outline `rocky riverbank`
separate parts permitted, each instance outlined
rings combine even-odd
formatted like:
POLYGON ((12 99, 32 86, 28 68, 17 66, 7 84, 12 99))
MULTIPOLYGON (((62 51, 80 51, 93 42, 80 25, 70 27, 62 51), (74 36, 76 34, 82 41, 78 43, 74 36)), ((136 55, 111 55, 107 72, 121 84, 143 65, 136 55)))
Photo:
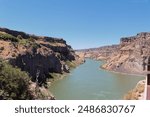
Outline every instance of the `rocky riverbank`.
POLYGON ((140 33, 135 36, 123 38, 121 38, 120 48, 118 52, 117 51, 117 56, 112 56, 110 60, 108 60, 106 64, 102 67, 109 70, 110 70, 122 72, 134 74, 144 74, 146 70, 146 64, 149 58, 150 53, 149 49, 150 50, 149 46, 150 40, 150 33, 140 33))
POLYGON ((138 82, 135 88, 131 90, 126 94, 125 93, 124 99, 127 100, 144 100, 144 94, 145 84, 145 80, 142 80, 138 82))
MULTIPOLYGON (((61 38, 56 38, 44 36, 39 36, 28 34, 25 33, 20 31, 16 31, 4 28, 0 28, 0 58, 4 61, 6 61, 14 67, 16 67, 21 69, 21 71, 25 71, 31 78, 31 80, 29 84, 29 88, 33 93, 34 99, 54 99, 54 97, 48 92, 47 85, 47 81, 49 81, 49 79, 55 79, 54 73, 62 75, 60 74, 68 73, 70 69, 70 68, 75 67, 83 62, 84 62, 84 58, 80 58, 80 56, 76 54, 69 44, 68 46, 66 42, 66 41, 61 38), (37 95, 42 95, 42 97, 37 95)), ((2 98, 2 93, 1 96, 2 98)))
POLYGON ((80 50, 85 53, 85 57, 89 57, 98 60, 105 60, 106 62, 107 63, 103 65, 102 68, 112 71, 121 72, 132 74, 144 74, 146 69, 146 66, 145 66, 148 60, 150 53, 150 49, 149 45, 150 41, 150 33, 146 32, 142 33, 139 33, 135 36, 129 37, 125 37, 120 39, 120 44, 116 45, 101 47, 99 48, 80 50))
POLYGON ((139 33, 135 36, 128 37, 124 37, 120 39, 120 44, 116 45, 102 47, 89 49, 80 50, 81 53, 82 51, 85 55, 85 57, 92 58, 98 60, 105 60, 106 62, 105 64, 101 66, 103 68, 107 70, 122 73, 132 74, 141 75, 145 75, 146 73, 146 63, 148 63, 149 55, 150 57, 150 45, 149 47, 150 41, 150 33, 148 32, 141 32, 143 33, 139 33))

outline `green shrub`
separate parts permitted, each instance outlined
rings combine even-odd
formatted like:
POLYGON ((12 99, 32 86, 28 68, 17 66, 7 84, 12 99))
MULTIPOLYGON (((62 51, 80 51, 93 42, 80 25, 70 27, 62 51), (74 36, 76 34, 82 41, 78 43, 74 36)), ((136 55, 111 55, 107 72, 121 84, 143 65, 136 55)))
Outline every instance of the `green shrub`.
POLYGON ((21 39, 20 41, 19 39, 19 44, 26 46, 28 44, 29 44, 28 40, 26 39, 21 39))
POLYGON ((19 40, 19 44, 26 46, 30 45, 37 46, 36 41, 35 43, 35 39, 34 39, 30 37, 31 38, 25 39, 23 39, 23 38, 19 40))
POLYGON ((13 42, 18 42, 20 40, 15 37, 9 34, 5 33, 0 33, 0 39, 5 40, 9 40, 13 42))
POLYGON ((67 66, 68 64, 69 68, 75 68, 76 66, 76 64, 72 61, 67 60, 66 63, 67 66))
POLYGON ((30 42, 35 42, 35 39, 31 37, 27 40, 30 42))
POLYGON ((31 92, 29 90, 29 81, 30 79, 27 73, 21 71, 20 69, 13 67, 7 63, 1 60, 0 61, 0 99, 18 99, 16 100, 21 99, 32 99, 31 92))
POLYGON ((21 40, 19 39, 23 39, 21 35, 19 35, 18 34, 17 39, 21 40))

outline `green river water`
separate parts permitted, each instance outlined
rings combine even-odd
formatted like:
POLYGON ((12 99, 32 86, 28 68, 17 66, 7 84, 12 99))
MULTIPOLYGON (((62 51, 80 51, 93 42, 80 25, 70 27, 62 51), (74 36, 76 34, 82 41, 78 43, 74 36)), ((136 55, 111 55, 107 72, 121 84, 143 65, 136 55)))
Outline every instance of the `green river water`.
POLYGON ((129 75, 122 74, 110 72, 102 69, 99 67, 104 63, 100 61, 90 60, 92 59, 86 59, 86 62, 83 64, 72 70, 70 74, 63 79, 56 81, 51 85, 50 90, 58 100, 116 100, 123 99, 124 94, 125 94, 130 90, 135 87, 138 81, 144 79, 144 77, 129 75))

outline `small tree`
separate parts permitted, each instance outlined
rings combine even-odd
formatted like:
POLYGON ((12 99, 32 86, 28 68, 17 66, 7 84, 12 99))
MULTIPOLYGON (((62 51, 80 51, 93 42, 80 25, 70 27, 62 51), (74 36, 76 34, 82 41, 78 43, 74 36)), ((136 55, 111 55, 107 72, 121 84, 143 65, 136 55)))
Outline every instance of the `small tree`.
POLYGON ((21 71, 20 69, 12 67, 12 66, 5 62, 1 60, 0 61, 0 99, 18 99, 16 100, 21 99, 32 99, 31 93, 28 88, 29 84, 29 81, 30 79, 27 73, 21 71))
POLYGON ((18 34, 17 39, 23 39, 21 35, 19 35, 18 34))

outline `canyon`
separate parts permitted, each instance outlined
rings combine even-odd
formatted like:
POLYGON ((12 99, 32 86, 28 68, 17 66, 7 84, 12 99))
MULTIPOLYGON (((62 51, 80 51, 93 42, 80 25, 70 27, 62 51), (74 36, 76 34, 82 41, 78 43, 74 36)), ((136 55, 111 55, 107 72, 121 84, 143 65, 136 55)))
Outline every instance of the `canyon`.
MULTIPOLYGON (((67 44, 65 40, 61 38, 57 38, 44 36, 37 36, 32 34, 28 34, 20 31, 11 30, 6 28, 0 28, 0 58, 8 64, 15 68, 19 68, 21 71, 26 72, 31 79, 28 83, 28 88, 32 95, 32 99, 56 99, 48 89, 52 82, 58 79, 60 79, 66 74, 70 73, 71 69, 85 62, 85 58, 89 58, 105 62, 100 67, 107 70, 115 72, 129 74, 140 75, 144 76, 147 72, 146 71, 146 66, 148 62, 150 53, 150 46, 149 48, 150 40, 150 32, 145 32, 139 33, 135 36, 129 37, 124 37, 120 39, 120 44, 105 46, 97 48, 84 49, 80 50, 73 50, 71 46, 67 44)), ((124 99, 139 99, 138 97, 142 98, 142 94, 144 90, 145 81, 140 81, 135 88, 126 95, 124 99)), ((4 91, 0 89, 0 93, 4 91)))
POLYGON ((133 74, 144 75, 146 71, 146 65, 148 61, 150 53, 150 46, 149 48, 150 40, 150 33, 146 32, 142 32, 144 33, 139 33, 135 36, 129 37, 124 37, 120 39, 120 44, 116 45, 113 45, 96 48, 80 50, 80 52, 83 52, 87 58, 92 58, 98 60, 103 60, 107 62, 101 67, 103 68, 111 71, 125 73, 133 74))
MULTIPOLYGON (((141 32, 143 33, 139 33, 135 36, 128 37, 124 37, 120 39, 120 44, 116 45, 105 46, 103 47, 87 49, 79 50, 79 51, 84 53, 85 57, 94 59, 99 60, 106 61, 104 62, 106 63, 101 66, 100 67, 107 70, 115 72, 128 74, 139 75, 145 76, 147 72, 147 66, 150 54, 150 46, 149 48, 150 40, 150 33, 148 32, 141 32)), ((134 89, 128 93, 125 97, 125 99, 138 99, 139 94, 140 95, 143 96, 145 81, 140 81, 134 89)))

